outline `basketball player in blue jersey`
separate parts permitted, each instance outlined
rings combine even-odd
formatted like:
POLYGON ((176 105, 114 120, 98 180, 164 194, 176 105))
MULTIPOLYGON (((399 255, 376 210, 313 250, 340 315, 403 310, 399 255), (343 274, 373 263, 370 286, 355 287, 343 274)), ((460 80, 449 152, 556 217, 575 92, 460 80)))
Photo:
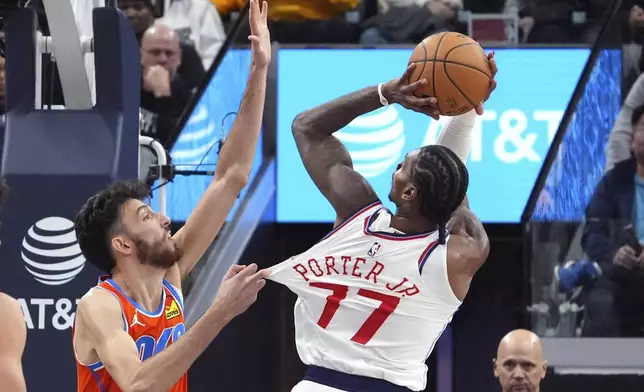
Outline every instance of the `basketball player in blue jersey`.
MULTIPOLYGON (((483 114, 482 103, 468 113, 451 119, 435 145, 425 146, 408 153, 393 174, 389 197, 396 207, 395 214, 384 208, 372 187, 353 167, 349 152, 333 134, 361 115, 394 103, 437 119, 436 99, 415 97, 414 91, 427 81, 407 82, 414 68, 412 63, 401 78, 354 92, 299 114, 293 122, 293 134, 305 167, 315 184, 335 209, 337 215, 335 229, 309 250, 272 267, 269 279, 284 284, 298 295, 295 310, 296 346, 301 359, 308 367, 305 378, 292 392, 367 392, 418 391, 426 389, 426 360, 440 336, 467 294, 473 276, 487 258, 489 250, 488 237, 481 223, 470 209, 466 197, 468 174, 465 164, 470 148, 471 133, 478 114, 483 114)), ((498 71, 491 52, 488 57, 492 75, 498 71)), ((492 78, 489 93, 497 84, 492 78)))
MULTIPOLYGON (((13 298, 3 293, 0 293, 0 314, 2 318, 0 325, 0 391, 26 392, 26 385, 22 370, 22 356, 25 348, 27 331, 23 315, 19 303, 13 298)), ((4 179, 0 179, 0 204, 3 202, 7 195, 9 189, 4 179)))

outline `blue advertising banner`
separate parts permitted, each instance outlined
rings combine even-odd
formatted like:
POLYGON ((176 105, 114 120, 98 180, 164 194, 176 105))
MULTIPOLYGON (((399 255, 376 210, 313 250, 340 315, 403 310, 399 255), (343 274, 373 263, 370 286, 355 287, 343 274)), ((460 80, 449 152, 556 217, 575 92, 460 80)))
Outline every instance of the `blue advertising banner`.
MULTIPOLYGON (((231 49, 227 53, 178 138, 170 153, 174 164, 178 170, 211 171, 215 170, 221 142, 229 132, 238 110, 246 85, 249 74, 251 61, 251 52, 247 49, 231 49)), ((167 184, 167 216, 174 221, 185 221, 212 180, 211 175, 177 175, 171 184, 167 184)), ((250 177, 251 181, 261 165, 262 159, 261 135, 250 177)), ((228 220, 233 216, 248 187, 245 187, 228 216, 228 220)), ((153 197, 152 202, 153 208, 158 208, 158 197, 153 197)))
MULTIPOLYGON (((534 49, 495 49, 495 57, 500 70, 497 76, 498 88, 485 107, 486 111, 476 124, 468 168, 470 172, 469 200, 473 209, 483 222, 518 222, 544 158, 589 55, 589 49, 581 48, 534 49)), ((279 222, 332 222, 335 217, 333 210, 311 181, 302 164, 290 131, 291 122, 298 113, 355 90, 401 76, 413 48, 405 49, 283 49, 279 51, 278 70, 278 106, 277 137, 278 187, 277 218, 279 222)), ((360 117, 336 134, 346 145, 352 156, 355 168, 365 176, 386 204, 392 174, 396 165, 409 151, 421 146, 434 143, 446 119, 436 122, 427 117, 394 105, 360 117)))

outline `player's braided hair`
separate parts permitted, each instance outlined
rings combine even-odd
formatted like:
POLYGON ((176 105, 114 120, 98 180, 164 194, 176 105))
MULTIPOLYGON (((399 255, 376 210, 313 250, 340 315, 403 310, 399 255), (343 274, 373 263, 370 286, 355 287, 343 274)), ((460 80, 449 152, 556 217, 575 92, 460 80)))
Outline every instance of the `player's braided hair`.
POLYGON ((413 172, 413 180, 417 187, 421 202, 420 213, 426 218, 438 224, 439 230, 439 244, 445 244, 447 234, 446 225, 452 214, 460 205, 465 197, 469 181, 468 172, 464 164, 456 154, 446 147, 434 145, 424 147, 420 150, 416 166, 413 172))
POLYGON ((104 272, 110 273, 116 264, 112 254, 111 241, 111 236, 120 230, 121 207, 130 199, 145 200, 149 195, 149 188, 142 182, 135 180, 115 183, 88 199, 75 217, 75 230, 79 246, 86 259, 104 272))

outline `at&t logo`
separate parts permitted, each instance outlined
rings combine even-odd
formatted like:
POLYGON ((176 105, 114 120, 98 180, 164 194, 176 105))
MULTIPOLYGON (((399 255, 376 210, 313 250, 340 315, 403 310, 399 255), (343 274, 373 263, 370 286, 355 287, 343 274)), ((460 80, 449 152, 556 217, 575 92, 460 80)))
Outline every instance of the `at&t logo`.
POLYGON ((335 135, 348 149, 352 159, 355 170, 367 178, 377 177, 387 172, 400 161, 403 148, 405 144, 404 124, 395 107, 387 106, 371 113, 358 117, 335 135))
POLYGON ((21 256, 27 271, 40 283, 52 286, 61 285, 69 282, 82 271, 85 261, 76 238, 73 221, 60 217, 48 217, 40 220, 30 227, 22 242, 21 256))
MULTIPOLYGON (((218 150, 212 146, 220 141, 219 139, 213 136, 216 130, 215 124, 211 119, 205 104, 199 104, 196 110, 190 118, 185 129, 179 137, 171 153, 172 159, 178 164, 198 164, 204 157, 207 153, 218 150)), ((215 163, 205 161, 201 163, 215 163)))

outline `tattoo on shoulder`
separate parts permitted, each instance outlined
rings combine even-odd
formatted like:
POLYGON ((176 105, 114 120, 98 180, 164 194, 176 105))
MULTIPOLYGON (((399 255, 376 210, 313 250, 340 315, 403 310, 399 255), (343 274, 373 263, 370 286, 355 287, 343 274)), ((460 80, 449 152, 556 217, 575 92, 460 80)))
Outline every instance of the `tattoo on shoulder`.
POLYGON ((485 236, 485 231, 481 222, 475 214, 467 207, 461 207, 456 210, 452 216, 452 227, 449 232, 454 234, 459 233, 464 233, 475 239, 479 239, 485 236))

